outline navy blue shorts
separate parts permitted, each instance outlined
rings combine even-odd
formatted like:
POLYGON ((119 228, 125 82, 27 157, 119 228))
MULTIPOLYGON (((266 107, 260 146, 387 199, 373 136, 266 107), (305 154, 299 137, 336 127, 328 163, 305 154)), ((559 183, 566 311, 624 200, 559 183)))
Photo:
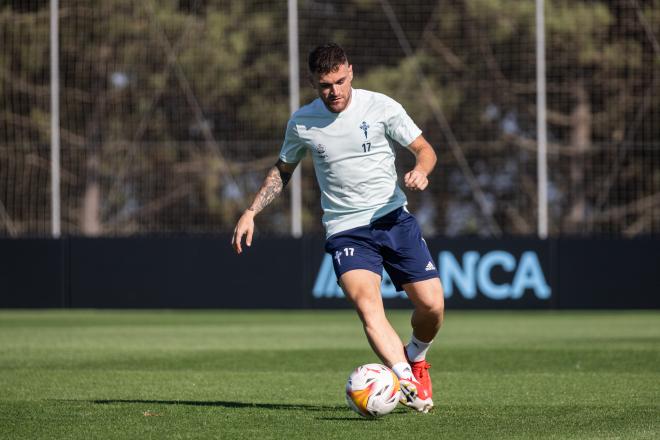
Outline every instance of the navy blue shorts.
POLYGON ((431 279, 439 276, 416 219, 403 208, 399 208, 374 221, 369 225, 355 228, 332 235, 326 240, 325 249, 333 258, 333 266, 338 280, 346 272, 356 269, 366 269, 382 276, 383 268, 387 271, 397 291, 401 291, 403 284, 431 279))

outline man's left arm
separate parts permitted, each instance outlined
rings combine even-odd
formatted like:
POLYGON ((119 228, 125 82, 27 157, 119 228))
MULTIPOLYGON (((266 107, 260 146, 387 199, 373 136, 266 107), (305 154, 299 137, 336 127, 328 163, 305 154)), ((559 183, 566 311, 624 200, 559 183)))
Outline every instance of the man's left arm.
POLYGON ((412 171, 405 173, 404 180, 405 187, 413 191, 423 191, 428 185, 428 177, 437 162, 437 158, 433 148, 421 134, 407 147, 416 156, 416 164, 412 171))

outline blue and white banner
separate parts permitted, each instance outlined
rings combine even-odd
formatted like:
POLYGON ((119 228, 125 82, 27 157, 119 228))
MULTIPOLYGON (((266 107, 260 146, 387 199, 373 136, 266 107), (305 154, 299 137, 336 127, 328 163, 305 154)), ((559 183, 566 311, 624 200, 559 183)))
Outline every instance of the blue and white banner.
MULTIPOLYGON (((472 240, 463 240, 448 242, 429 242, 429 247, 435 257, 448 304, 455 303, 463 306, 486 307, 499 305, 529 307, 548 307, 552 305, 553 296, 548 249, 539 242, 514 241, 512 246, 504 248, 501 241, 496 243, 488 241, 472 240)), ((312 294, 315 304, 322 304, 324 300, 343 298, 344 294, 337 282, 330 255, 325 254, 321 262, 312 286, 312 294)), ((386 271, 383 271, 381 290, 384 300, 403 299, 407 298, 405 292, 397 292, 386 271)))

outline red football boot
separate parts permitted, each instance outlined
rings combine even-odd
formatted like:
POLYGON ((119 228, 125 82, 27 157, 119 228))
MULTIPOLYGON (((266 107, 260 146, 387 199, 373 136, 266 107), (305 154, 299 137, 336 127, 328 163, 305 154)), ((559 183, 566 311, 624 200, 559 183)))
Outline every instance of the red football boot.
POLYGON ((411 361, 408 357, 407 351, 404 346, 404 353, 408 362, 411 367, 413 375, 416 379, 428 393, 428 397, 432 399, 432 382, 428 370, 432 365, 424 360, 416 362, 411 361))
POLYGON ((428 370, 432 365, 425 360, 423 360, 416 362, 409 362, 414 376, 417 380, 427 392, 430 399, 432 396, 432 382, 428 370))

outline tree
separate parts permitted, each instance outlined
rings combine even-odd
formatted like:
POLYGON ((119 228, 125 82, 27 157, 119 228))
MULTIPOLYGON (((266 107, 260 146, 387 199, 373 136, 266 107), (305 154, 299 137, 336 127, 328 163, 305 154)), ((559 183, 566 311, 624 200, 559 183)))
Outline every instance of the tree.
MULTIPOLYGON (((536 108, 534 3, 511 0, 467 0, 454 2, 437 2, 434 9, 422 20, 395 6, 396 15, 414 49, 414 57, 400 58, 397 62, 387 59, 367 72, 365 82, 369 87, 381 88, 399 98, 431 134, 443 133, 433 141, 438 145, 448 145, 452 136, 456 138, 489 203, 482 203, 479 209, 460 209, 460 203, 477 206, 474 188, 470 189, 464 172, 450 171, 451 177, 433 190, 451 187, 452 192, 444 195, 448 201, 440 212, 462 211, 467 214, 453 218, 462 228, 454 229, 448 224, 441 228, 459 233, 479 233, 488 230, 486 219, 490 216, 508 233, 533 234, 535 230, 536 203, 535 166, 536 108), (451 133, 427 110, 434 99, 440 102, 451 133), (420 71, 434 92, 423 91, 415 83, 418 79, 420 71), (480 209, 476 222, 467 220, 465 216, 473 218, 480 209)), ((660 127, 652 121, 660 114, 660 98, 651 91, 657 89, 660 53, 656 40, 660 27, 657 10, 658 2, 604 1, 583 2, 546 0, 547 65, 550 153, 551 224, 554 233, 581 233, 592 231, 623 233, 655 230, 658 226, 658 172, 649 169, 650 140, 660 139, 660 127), (655 209, 643 209, 653 202, 655 209), (619 190, 628 192, 622 199, 619 190)), ((408 2, 406 9, 416 9, 418 5, 408 2)), ((370 7, 377 7, 381 2, 368 2, 370 7)))
MULTIPOLYGON (((266 169, 274 163, 289 113, 285 2, 210 0, 109 0, 92 4, 82 0, 60 2, 61 111, 64 233, 119 234, 159 232, 227 232, 256 189, 266 169)), ((514 0, 395 1, 389 0, 343 0, 335 2, 300 1, 302 102, 315 98, 306 81, 306 52, 320 42, 336 41, 346 47, 356 71, 355 86, 383 92, 400 101, 439 151, 440 164, 429 193, 409 196, 413 209, 425 213, 427 232, 448 234, 534 234, 536 221, 536 106, 534 3, 514 0)), ((552 234, 601 232, 632 235, 660 231, 660 174, 658 168, 660 53, 660 0, 546 0, 547 59, 551 227, 552 234)), ((2 39, 0 65, 0 179, 0 230, 4 234, 46 234, 49 229, 49 1, 35 0, 0 5, 2 39)), ((306 158, 303 175, 305 231, 320 234, 318 190, 306 158)), ((261 232, 287 233, 286 200, 259 221, 261 232)), ((413 163, 411 155, 400 155, 400 172, 413 163)))

